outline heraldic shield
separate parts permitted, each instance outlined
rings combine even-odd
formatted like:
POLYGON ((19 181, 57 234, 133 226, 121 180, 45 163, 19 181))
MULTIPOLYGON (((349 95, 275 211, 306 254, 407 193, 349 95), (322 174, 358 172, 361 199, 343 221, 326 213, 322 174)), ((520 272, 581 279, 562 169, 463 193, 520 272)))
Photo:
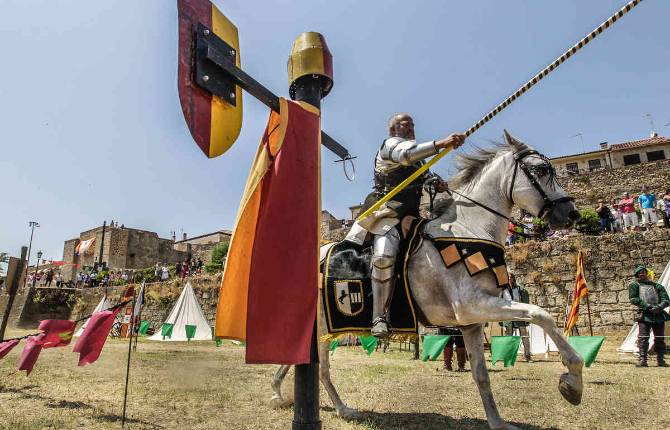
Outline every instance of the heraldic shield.
POLYGON ((354 316, 362 312, 364 307, 363 294, 363 282, 360 280, 340 280, 334 282, 337 300, 336 301, 339 311, 345 315, 354 316))

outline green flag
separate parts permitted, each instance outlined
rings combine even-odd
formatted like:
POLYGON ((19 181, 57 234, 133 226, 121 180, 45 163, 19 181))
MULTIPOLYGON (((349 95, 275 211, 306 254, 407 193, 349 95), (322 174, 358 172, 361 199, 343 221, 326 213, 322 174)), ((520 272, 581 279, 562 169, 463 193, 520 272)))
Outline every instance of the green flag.
POLYGON ((450 335, 426 335, 423 339, 423 347, 421 359, 425 361, 429 360, 434 361, 441 355, 450 338, 450 335))
POLYGON ((334 340, 330 342, 329 349, 332 352, 336 351, 334 350, 339 346, 339 342, 338 340, 334 340))
POLYGON ((149 321, 143 320, 141 322, 139 326, 138 333, 142 335, 146 335, 147 332, 150 327, 150 325, 149 321))
POLYGON ((586 367, 590 367, 595 360, 600 349, 605 339, 605 336, 570 336, 568 339, 569 343, 584 360, 586 367))
POLYGON ((491 345, 491 361, 494 366, 496 362, 501 361, 504 363, 504 367, 514 366, 517 356, 518 349, 521 342, 521 336, 492 336, 491 345))
POLYGON ((366 351, 368 355, 371 355, 375 350, 378 343, 378 339, 376 337, 372 336, 360 336, 358 337, 362 347, 366 351))
POLYGON ((161 334, 164 340, 167 336, 167 338, 171 338, 172 333, 174 326, 174 324, 168 323, 163 323, 161 329, 161 334))
POLYGON ((189 342, 193 337, 194 337, 196 332, 197 326, 193 325, 185 325, 185 328, 186 336, 189 342))

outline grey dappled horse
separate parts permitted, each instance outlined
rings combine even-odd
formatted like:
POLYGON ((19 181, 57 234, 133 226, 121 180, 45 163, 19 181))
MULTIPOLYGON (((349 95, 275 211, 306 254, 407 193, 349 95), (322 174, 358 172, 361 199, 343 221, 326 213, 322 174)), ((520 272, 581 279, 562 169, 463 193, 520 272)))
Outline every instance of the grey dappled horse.
MULTIPOLYGON (((473 377, 480 392, 490 429, 517 429, 501 419, 492 393, 484 356, 483 331, 484 323, 492 321, 525 321, 541 326, 559 348, 562 362, 569 371, 560 376, 558 389, 565 399, 576 405, 581 402, 583 361, 569 344, 548 313, 536 305, 519 303, 502 298, 493 274, 488 271, 471 277, 462 263, 446 268, 438 251, 429 240, 423 239, 411 257, 408 267, 411 290, 418 306, 426 319, 423 323, 436 326, 460 326, 469 356, 473 377)), ((570 227, 579 216, 574 203, 556 181, 553 168, 547 159, 505 132, 505 144, 491 149, 480 149, 471 155, 460 155, 457 160, 459 171, 450 181, 450 188, 488 207, 489 211, 454 193, 454 200, 442 207, 438 217, 428 223, 426 229, 433 237, 448 236, 487 239, 501 244, 505 242, 508 228, 508 219, 514 205, 549 222, 553 228, 570 227)), ((322 342, 319 347, 320 367, 320 379, 336 409, 338 415, 345 418, 355 416, 356 411, 342 402, 330 378, 328 344, 322 342)), ((280 384, 291 366, 280 366, 273 378, 273 402, 283 403, 280 384)), ((326 324, 322 308, 319 327, 325 332, 326 324)))

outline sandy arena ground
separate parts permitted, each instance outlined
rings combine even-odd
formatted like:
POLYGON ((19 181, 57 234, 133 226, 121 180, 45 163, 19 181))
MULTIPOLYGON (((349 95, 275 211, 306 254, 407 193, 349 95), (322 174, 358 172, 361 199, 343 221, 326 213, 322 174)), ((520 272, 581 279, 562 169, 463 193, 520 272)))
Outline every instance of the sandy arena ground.
MULTIPOLYGON (((275 366, 243 365, 244 348, 228 342, 218 349, 210 342, 178 343, 141 341, 132 358, 129 403, 130 429, 288 429, 292 418, 292 409, 273 409, 270 405, 270 379, 275 366)), ((615 350, 621 341, 621 337, 607 338, 596 364, 585 370, 585 392, 583 404, 575 408, 562 399, 557 389, 558 377, 563 371, 557 356, 541 357, 534 363, 519 362, 512 368, 490 367, 492 388, 503 417, 525 429, 589 429, 670 428, 670 369, 635 369, 633 356, 618 355, 615 350)), ((359 419, 347 422, 337 418, 323 388, 321 394, 323 428, 340 430, 367 429, 488 429, 480 399, 470 373, 449 373, 439 370, 439 363, 412 361, 410 352, 398 350, 398 344, 392 344, 392 351, 385 354, 378 352, 369 357, 358 347, 339 347, 333 355, 333 379, 344 401, 363 412, 359 419)), ((119 429, 120 425, 127 345, 125 341, 109 340, 98 363, 81 368, 76 367, 78 355, 71 352, 71 347, 45 350, 30 377, 14 371, 21 347, 0 362, 0 429, 119 429)), ((284 384, 284 396, 292 398, 292 371, 284 384)))

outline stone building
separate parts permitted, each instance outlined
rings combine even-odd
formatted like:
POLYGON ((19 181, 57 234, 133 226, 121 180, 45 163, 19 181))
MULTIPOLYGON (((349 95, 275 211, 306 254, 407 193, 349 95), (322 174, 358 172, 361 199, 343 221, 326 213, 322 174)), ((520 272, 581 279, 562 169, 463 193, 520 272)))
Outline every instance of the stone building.
POLYGON ((182 240, 174 242, 174 249, 181 252, 185 252, 193 258, 202 260, 206 264, 210 262, 212 257, 212 253, 215 247, 220 244, 226 242, 230 242, 233 233, 229 230, 219 230, 214 232, 190 238, 187 238, 185 233, 182 240))
POLYGON ((649 138, 610 145, 606 142, 600 143, 600 150, 551 158, 552 164, 556 167, 558 174, 562 176, 580 174, 605 169, 613 169, 640 164, 670 159, 670 139, 653 133, 649 138))
POLYGON ((157 262, 171 264, 183 261, 188 257, 187 252, 174 249, 174 242, 170 239, 159 238, 157 233, 133 228, 101 226, 80 233, 79 237, 65 241, 64 246, 62 271, 63 281, 73 281, 77 271, 94 267, 96 263, 101 262, 111 269, 142 269, 154 266, 157 262), (78 252, 82 247, 87 248, 82 252, 78 252))

